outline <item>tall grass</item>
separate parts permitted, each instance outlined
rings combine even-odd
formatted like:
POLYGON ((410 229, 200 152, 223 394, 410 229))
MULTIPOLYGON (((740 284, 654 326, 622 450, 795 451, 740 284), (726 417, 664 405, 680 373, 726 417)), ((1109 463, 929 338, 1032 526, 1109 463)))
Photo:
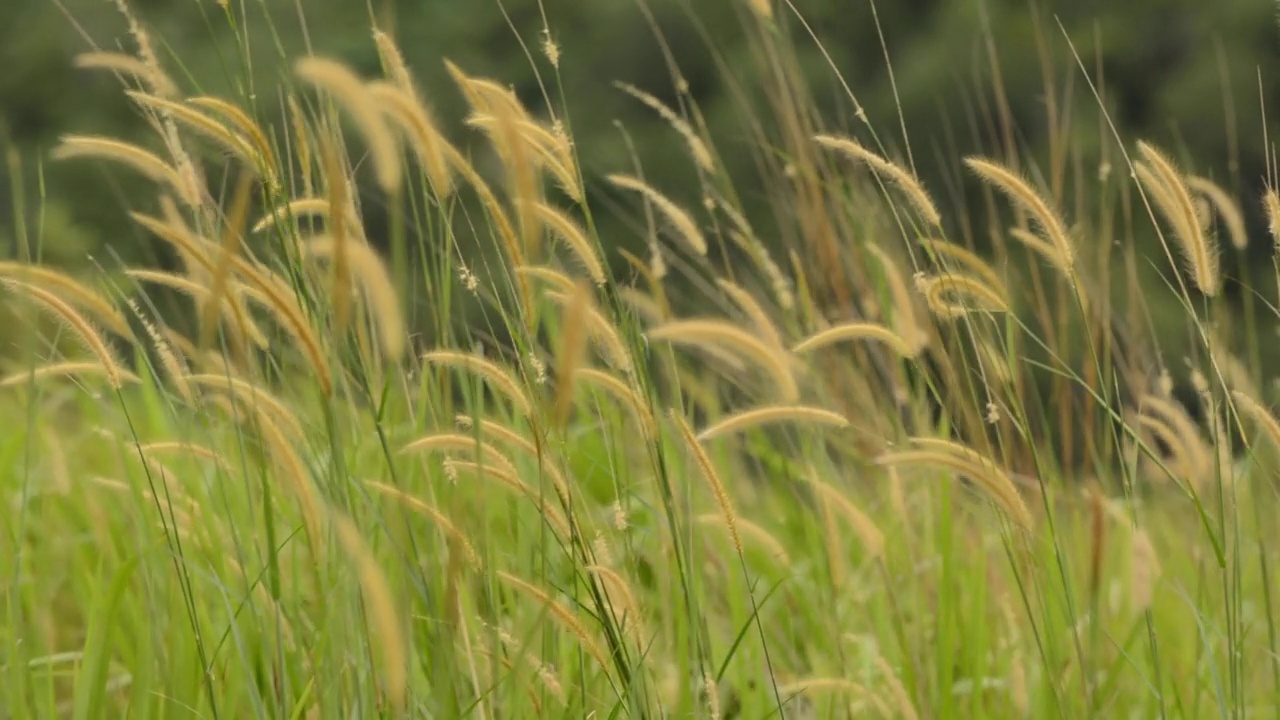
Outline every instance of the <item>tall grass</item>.
MULTIPOLYGON (((634 166, 594 174, 572 146, 572 106, 538 116, 501 83, 447 64, 477 142, 499 162, 490 170, 441 130, 421 88, 386 28, 372 34, 385 76, 362 77, 336 57, 281 59, 286 125, 264 125, 250 101, 188 94, 127 6, 135 53, 81 56, 82 68, 115 70, 157 139, 153 150, 92 136, 67 136, 54 159, 119 165, 154 182, 155 197, 130 198, 141 232, 170 248, 174 266, 113 268, 86 279, 38 264, 40 236, 0 269, 5 302, 36 331, 0 383, 8 421, 0 440, 1 491, 9 519, 0 535, 0 715, 7 717, 886 717, 1280 717, 1280 669, 1273 603, 1276 428, 1259 370, 1231 353, 1257 327, 1238 323, 1222 295, 1218 221, 1237 249, 1247 244, 1235 199, 1151 143, 1118 138, 1109 152, 1124 172, 1089 173, 1104 214, 1072 216, 1062 189, 1080 180, 1065 161, 1043 169, 1018 156, 951 158, 967 185, 986 196, 997 263, 974 251, 973 219, 923 186, 905 138, 827 125, 814 112, 788 34, 808 28, 791 4, 741 3, 766 106, 738 108, 755 121, 754 156, 767 189, 768 227, 718 160, 732 150, 709 133, 687 88, 671 108, 642 88, 621 88, 666 119, 687 148, 706 202, 685 205, 634 166), (1143 264, 1158 265, 1190 339, 1189 368, 1167 363, 1137 285, 1143 264), (647 259, 598 236, 599 193, 611 191, 645 220, 647 259), (366 226, 367 180, 394 220, 381 238, 366 226), (1133 238, 1159 232, 1166 257, 1142 257, 1133 238), (1190 407, 1172 398, 1174 373, 1198 390, 1190 407)), ((558 50, 548 32, 542 59, 547 97, 557 97, 558 50)), ((266 18, 237 2, 220 7, 238 33, 266 18)))

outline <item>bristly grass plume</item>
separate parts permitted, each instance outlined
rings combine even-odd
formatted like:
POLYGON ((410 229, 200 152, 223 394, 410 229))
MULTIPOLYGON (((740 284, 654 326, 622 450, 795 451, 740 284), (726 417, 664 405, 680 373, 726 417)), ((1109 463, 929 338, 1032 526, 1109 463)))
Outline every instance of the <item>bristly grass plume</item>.
MULTIPOLYGON (((43 263, 65 223, 24 194, 27 159, 10 151, 16 257, 0 261, 7 344, 0 366, 0 496, 7 514, 0 542, 0 717, 403 718, 1236 718, 1273 716, 1280 705, 1274 528, 1280 437, 1266 341, 1280 304, 1268 283, 1239 290, 1264 220, 1280 239, 1278 181, 1189 156, 1163 137, 1137 143, 1090 128, 1113 128, 1105 32, 1093 68, 1072 37, 1022 25, 1044 60, 1043 129, 1018 126, 1000 84, 1001 23, 983 23, 981 83, 963 85, 974 127, 910 138, 896 97, 900 49, 878 38, 893 105, 865 107, 801 4, 730 0, 750 57, 711 53, 733 91, 711 108, 662 33, 698 18, 616 7, 650 23, 670 77, 608 78, 658 131, 642 134, 619 120, 611 149, 589 140, 599 98, 582 96, 567 70, 588 62, 551 5, 505 16, 536 70, 537 87, 472 73, 485 58, 444 59, 431 42, 402 53, 392 15, 380 12, 362 46, 308 35, 303 58, 261 49, 316 10, 224 1, 207 18, 229 77, 207 78, 181 62, 192 37, 154 36, 123 0, 129 42, 75 56, 76 68, 117 79, 144 132, 114 139, 85 126, 62 136, 49 159, 128 177, 118 200, 134 228, 102 228, 114 244, 136 236, 159 253, 100 252, 85 262, 43 263), (644 165, 639 147, 668 139, 682 176, 644 165), (1035 134, 1052 138, 1048 159, 1018 149, 1035 134), (1048 63, 1061 50, 1077 65, 1048 63)), ((864 18, 879 32, 880 2, 864 18)))

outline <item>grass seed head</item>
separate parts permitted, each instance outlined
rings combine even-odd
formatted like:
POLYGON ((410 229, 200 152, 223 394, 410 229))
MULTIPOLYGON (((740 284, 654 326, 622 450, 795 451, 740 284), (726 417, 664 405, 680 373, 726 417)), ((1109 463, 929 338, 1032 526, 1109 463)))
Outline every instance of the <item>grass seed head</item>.
POLYGON ((95 69, 104 70, 138 79, 157 96, 172 99, 179 95, 179 89, 172 79, 157 66, 152 65, 139 58, 124 53, 99 51, 80 53, 74 57, 74 66, 83 69, 95 69))
POLYGON ((767 424, 787 423, 792 424, 809 424, 843 428, 850 424, 843 415, 822 408, 800 405, 773 405, 750 409, 733 414, 708 427, 698 434, 698 439, 704 441, 730 434, 741 432, 767 424))
POLYGON ((686 248, 698 256, 705 256, 707 252, 707 243, 692 216, 678 206, 665 195, 639 179, 631 176, 615 174, 608 176, 608 180, 618 187, 639 193, 657 208, 661 215, 666 218, 686 248))
POLYGON ((993 460, 972 449, 953 441, 938 438, 914 437, 911 441, 922 449, 916 450, 891 451, 880 455, 876 460, 877 464, 889 467, 916 465, 942 467, 967 476, 980 488, 988 498, 1022 529, 1029 531, 1035 526, 1032 515, 1007 472, 993 460))
MULTIPOLYGON (((354 278, 359 283, 363 296, 368 304, 367 313, 376 324, 384 357, 391 362, 398 362, 406 352, 409 332, 397 293, 388 268, 377 252, 365 242, 353 239, 346 245, 346 253, 354 278)), ((337 251, 337 244, 332 236, 325 235, 308 239, 305 246, 307 253, 316 258, 332 259, 337 251)))
POLYGON ((359 129, 370 148, 377 181, 385 192, 394 192, 399 188, 401 180, 400 150, 395 136, 391 133, 363 81, 343 64, 333 60, 317 57, 306 57, 296 62, 294 70, 298 77, 330 95, 350 116, 359 129))
POLYGON ((793 347, 791 351, 798 354, 812 352, 843 341, 870 339, 879 341, 887 345, 903 358, 912 358, 918 354, 920 348, 911 345, 897 333, 877 323, 865 322, 852 322, 831 327, 816 333, 793 347))
POLYGON ((336 529, 339 540, 357 571, 363 596, 368 604, 369 640, 372 647, 380 648, 385 691, 396 714, 403 714, 407 706, 409 658, 406 638, 411 636, 406 631, 386 574, 354 523, 336 512, 332 512, 330 519, 336 529))
POLYGON ((1248 236, 1242 211, 1238 204, 1223 188, 1207 178, 1198 176, 1187 176, 1185 180, 1189 189, 1206 198, 1219 218, 1223 221, 1227 231, 1227 236, 1232 246, 1237 250, 1245 250, 1248 244, 1248 236))
POLYGON ((737 553, 741 555, 743 546, 738 527, 737 516, 727 491, 714 465, 691 428, 682 416, 671 410, 669 416, 678 429, 693 457, 704 479, 709 485, 720 508, 723 520, 737 553))
POLYGON ((136 145, 111 138, 94 136, 66 135, 52 153, 53 160, 65 160, 83 158, 110 160, 126 166, 155 182, 167 185, 188 207, 199 207, 202 202, 200 188, 188 182, 188 178, 158 156, 136 145))
POLYGON ((685 119, 681 117, 672 109, 652 95, 628 83, 615 83, 616 87, 644 104, 659 114, 671 127, 677 131, 686 142, 691 156, 699 167, 705 172, 710 173, 715 172, 715 161, 707 146, 685 119))
POLYGON ((96 358, 103 368, 103 372, 112 388, 118 390, 123 387, 124 380, 121 371, 121 366, 110 347, 94 325, 77 310, 53 293, 39 286, 12 279, 0 279, 0 283, 9 291, 21 293, 35 301, 68 327, 72 332, 96 358))
POLYGON ((521 385, 511 373, 499 365, 478 355, 442 349, 424 353, 421 358, 424 363, 448 366, 471 373, 488 381, 491 386, 508 398, 522 415, 529 417, 533 412, 533 405, 521 385))
POLYGON ((898 187, 911 203, 920 217, 931 227, 939 227, 942 221, 941 215, 923 185, 912 173, 872 152, 850 138, 825 135, 818 135, 815 139, 821 146, 841 153, 849 158, 865 164, 877 174, 887 179, 898 187))
POLYGON ((569 249, 574 257, 583 267, 594 284, 598 286, 604 285, 606 278, 605 269, 596 249, 580 226, 565 213, 544 203, 534 203, 534 211, 541 222, 557 234, 569 249))
POLYGON ((1055 248, 1055 263, 1070 280, 1075 277, 1076 251, 1062 219, 1047 200, 1017 173, 998 163, 975 157, 965 158, 965 163, 975 174, 1007 196, 1035 219, 1047 241, 1055 248))
POLYGON ((669 342, 716 350, 728 351, 734 357, 747 358, 767 372, 776 385, 781 401, 794 402, 799 398, 799 389, 786 354, 770 346, 745 329, 726 321, 707 319, 689 319, 669 322, 652 329, 646 334, 651 342, 669 342))
POLYGON ((1206 296, 1214 296, 1219 292, 1221 282, 1216 248, 1211 246, 1206 238, 1188 187, 1181 173, 1165 154, 1148 143, 1139 142, 1138 149, 1145 162, 1137 165, 1135 169, 1144 187, 1156 201, 1158 207, 1174 229, 1174 233, 1195 283, 1206 296))
POLYGON ((931 311, 938 317, 944 320, 960 318, 972 312, 997 313, 1009 313, 1010 309, 1008 298, 976 278, 950 274, 928 276, 920 275, 915 279, 917 287, 925 299, 931 311), (977 301, 976 305, 969 302, 977 301))
POLYGON ((610 667, 605 654, 597 641, 588 631, 585 625, 572 610, 540 588, 508 572, 498 571, 497 576, 503 582, 518 589, 524 594, 535 599, 547 608, 553 617, 576 637, 588 653, 593 657, 603 670, 608 671, 610 667))

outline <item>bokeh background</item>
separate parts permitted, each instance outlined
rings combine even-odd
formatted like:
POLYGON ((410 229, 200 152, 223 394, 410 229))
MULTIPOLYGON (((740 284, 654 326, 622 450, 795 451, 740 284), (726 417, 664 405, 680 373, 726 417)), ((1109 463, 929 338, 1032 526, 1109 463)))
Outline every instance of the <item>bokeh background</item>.
MULTIPOLYGON (((1223 268, 1247 283, 1266 282, 1272 249, 1258 203, 1266 172, 1263 104, 1274 119, 1280 107, 1280 34, 1271 0, 882 0, 877 5, 879 27, 869 0, 793 0, 889 145, 902 134, 879 35, 882 31, 892 59, 900 102, 920 173, 949 216, 981 212, 959 160, 967 153, 1000 154, 1000 139, 991 132, 994 105, 1002 96, 1014 118, 1019 153, 1031 163, 1047 160, 1046 81, 1061 92, 1071 86, 1071 142, 1085 166, 1096 161, 1107 131, 1059 24, 1075 44, 1092 74, 1101 66, 1106 104, 1127 143, 1143 138, 1172 150, 1189 169, 1216 179, 1243 201, 1253 239, 1244 263, 1228 258, 1223 268)), ((235 98, 248 91, 269 97, 290 68, 281 58, 312 52, 338 57, 368 75, 379 71, 369 29, 373 20, 397 36, 431 103, 459 146, 477 137, 463 128, 463 100, 443 69, 447 57, 468 72, 509 82, 536 113, 545 105, 535 71, 548 81, 553 69, 538 49, 547 26, 563 52, 558 74, 593 201, 610 206, 602 175, 632 169, 626 130, 651 181, 690 205, 698 205, 697 176, 678 136, 653 112, 615 87, 625 81, 674 104, 673 78, 663 48, 669 49, 721 148, 730 172, 751 175, 749 153, 732 150, 745 137, 739 91, 750 97, 757 60, 747 39, 752 23, 745 0, 542 0, 232 0, 249 18, 234 30, 215 0, 130 0, 158 44, 167 68, 190 91, 235 98)), ((74 54, 95 48, 133 50, 124 20, 111 0, 3 0, 0 21, 0 140, 9 150, 0 188, 5 200, 22 191, 28 223, 40 222, 46 259, 74 264, 106 250, 127 260, 144 260, 150 244, 126 219, 126 211, 155 201, 130 175, 89 163, 47 163, 48 151, 63 133, 102 133, 154 143, 111 75, 74 69, 74 54)), ((790 33, 810 80, 815 101, 833 129, 858 128, 852 108, 824 54, 794 21, 790 33)), ((0 203, 0 246, 14 252, 15 220, 11 201, 0 203)), ((639 242, 626 223, 604 218, 605 244, 639 242)), ((1227 292, 1238 301, 1242 286, 1229 283, 1227 292)))

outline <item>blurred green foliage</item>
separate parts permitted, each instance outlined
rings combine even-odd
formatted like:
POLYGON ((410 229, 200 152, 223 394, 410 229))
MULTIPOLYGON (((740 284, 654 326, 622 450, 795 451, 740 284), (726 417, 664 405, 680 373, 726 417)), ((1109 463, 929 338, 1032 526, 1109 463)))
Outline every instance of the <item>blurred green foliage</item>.
MULTIPOLYGON (((825 49, 818 48, 800 23, 788 22, 802 65, 810 75, 814 100, 833 128, 863 132, 824 51, 849 85, 891 154, 902 156, 899 104, 919 173, 953 219, 977 214, 976 184, 964 174, 959 158, 968 153, 1001 154, 1001 138, 992 132, 997 85, 1010 107, 1021 158, 1047 163, 1046 79, 1060 102, 1070 86, 1071 145, 1086 169, 1110 136, 1059 23, 1096 79, 1127 147, 1140 138, 1175 150, 1189 169, 1213 177, 1241 197, 1253 234, 1251 259, 1265 259, 1271 250, 1257 202, 1266 168, 1261 104, 1279 108, 1280 46, 1272 3, 1256 0, 1042 0, 881 0, 874 9, 869 0, 794 0, 825 49), (898 102, 879 38, 882 32, 892 61, 898 102)), ((309 51, 340 58, 367 75, 379 71, 369 29, 374 22, 395 34, 434 109, 458 144, 466 144, 463 102, 441 63, 447 56, 469 73, 509 82, 536 113, 545 107, 535 70, 555 94, 557 72, 540 52, 545 19, 562 52, 559 81, 593 198, 602 200, 600 174, 630 170, 630 152, 617 120, 634 143, 648 179, 691 205, 698 204, 696 174, 678 136, 656 115, 613 85, 629 82, 674 105, 677 98, 663 49, 668 47, 751 207, 751 154, 733 149, 746 138, 742 106, 734 98, 733 81, 765 111, 749 36, 754 26, 743 0, 654 0, 590 3, 562 0, 406 0, 234 0, 234 24, 214 0, 132 0, 172 74, 188 92, 255 98, 261 119, 279 124, 279 97, 273 93, 294 58, 309 51)), ((101 133, 154 143, 110 74, 74 69, 73 55, 89 49, 134 49, 114 0, 6 0, 0 31, 0 116, 4 137, 23 161, 22 174, 0 178, 6 198, 23 182, 29 224, 42 217, 45 256, 68 262, 91 252, 145 260, 150 246, 124 215, 150 199, 133 177, 88 162, 44 164, 48 151, 63 133, 101 133)), ((635 242, 634 231, 621 222, 605 222, 606 242, 635 242)), ((8 202, 0 213, 0 235, 12 247, 16 224, 8 202)), ((1081 200, 1087 208, 1096 192, 1084 187, 1081 200)), ((1228 258, 1223 267, 1230 274, 1241 266, 1228 258)))

